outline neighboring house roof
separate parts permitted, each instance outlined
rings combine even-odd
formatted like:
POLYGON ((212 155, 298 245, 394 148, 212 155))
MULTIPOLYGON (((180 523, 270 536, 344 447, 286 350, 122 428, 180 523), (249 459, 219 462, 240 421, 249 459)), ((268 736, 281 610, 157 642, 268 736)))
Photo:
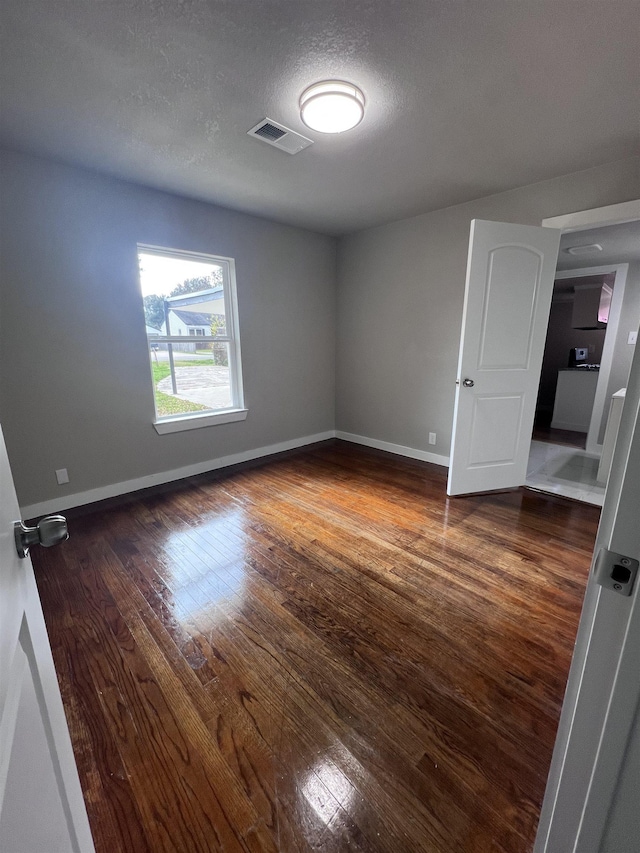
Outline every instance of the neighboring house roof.
POLYGON ((146 327, 146 334, 149 335, 158 335, 162 334, 160 330, 154 327, 147 324, 146 327))
POLYGON ((186 326, 209 326, 211 323, 213 315, 209 313, 202 313, 192 312, 174 309, 171 309, 171 313, 175 314, 186 326))
POLYGON ((199 304, 220 301, 224 300, 224 289, 221 285, 214 288, 187 294, 182 294, 175 296, 165 298, 171 309, 175 310, 179 308, 188 308, 199 304))

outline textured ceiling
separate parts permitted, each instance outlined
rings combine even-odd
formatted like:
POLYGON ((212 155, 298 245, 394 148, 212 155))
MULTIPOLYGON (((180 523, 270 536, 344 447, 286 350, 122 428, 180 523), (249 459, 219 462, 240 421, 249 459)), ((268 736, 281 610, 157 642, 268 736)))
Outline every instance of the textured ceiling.
POLYGON ((334 234, 360 229, 622 158, 638 151, 638 21, 640 2, 601 0, 312 0, 2 0, 3 33, 0 142, 160 188, 334 234), (355 130, 333 138, 306 130, 296 110, 299 93, 312 82, 336 76, 359 84, 368 99, 365 119, 355 130), (314 138, 315 145, 293 157, 249 138, 245 132, 266 115, 314 138))

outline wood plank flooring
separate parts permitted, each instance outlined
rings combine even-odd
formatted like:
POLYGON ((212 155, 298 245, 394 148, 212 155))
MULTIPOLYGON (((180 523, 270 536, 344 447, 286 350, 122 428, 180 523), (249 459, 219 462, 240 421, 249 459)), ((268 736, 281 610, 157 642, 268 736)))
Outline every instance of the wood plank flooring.
POLYGON ((444 469, 334 440, 255 466, 246 466, 182 481, 178 486, 70 519, 71 540, 55 550, 34 549, 33 560, 98 853, 209 853, 213 851, 410 853, 528 853, 532 848, 597 525, 598 509, 530 491, 447 500, 444 469))
POLYGON ((532 438, 535 440, 576 447, 584 450, 586 446, 587 433, 567 430, 556 429, 551 427, 551 412, 544 412, 540 413, 536 413, 532 438))

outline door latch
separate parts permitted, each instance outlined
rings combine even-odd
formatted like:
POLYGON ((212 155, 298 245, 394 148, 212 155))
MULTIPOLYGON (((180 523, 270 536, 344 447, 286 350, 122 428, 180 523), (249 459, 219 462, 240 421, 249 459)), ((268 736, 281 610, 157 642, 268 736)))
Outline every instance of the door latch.
POLYGON ((632 592, 639 566, 639 561, 624 555, 601 548, 596 559, 594 571, 596 582, 602 586, 612 590, 623 596, 630 596, 632 592))

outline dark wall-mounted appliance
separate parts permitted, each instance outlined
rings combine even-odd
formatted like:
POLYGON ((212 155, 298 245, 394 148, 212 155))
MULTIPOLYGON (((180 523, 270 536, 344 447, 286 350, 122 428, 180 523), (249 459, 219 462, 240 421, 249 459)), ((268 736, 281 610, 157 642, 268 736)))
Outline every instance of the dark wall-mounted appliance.
POLYGON ((591 330, 605 329, 608 322, 612 296, 612 288, 604 284, 580 284, 573 287, 575 292, 573 309, 572 324, 573 329, 591 330))
POLYGON ((572 368, 586 363, 588 356, 588 347, 574 347, 570 349, 568 367, 572 368))

